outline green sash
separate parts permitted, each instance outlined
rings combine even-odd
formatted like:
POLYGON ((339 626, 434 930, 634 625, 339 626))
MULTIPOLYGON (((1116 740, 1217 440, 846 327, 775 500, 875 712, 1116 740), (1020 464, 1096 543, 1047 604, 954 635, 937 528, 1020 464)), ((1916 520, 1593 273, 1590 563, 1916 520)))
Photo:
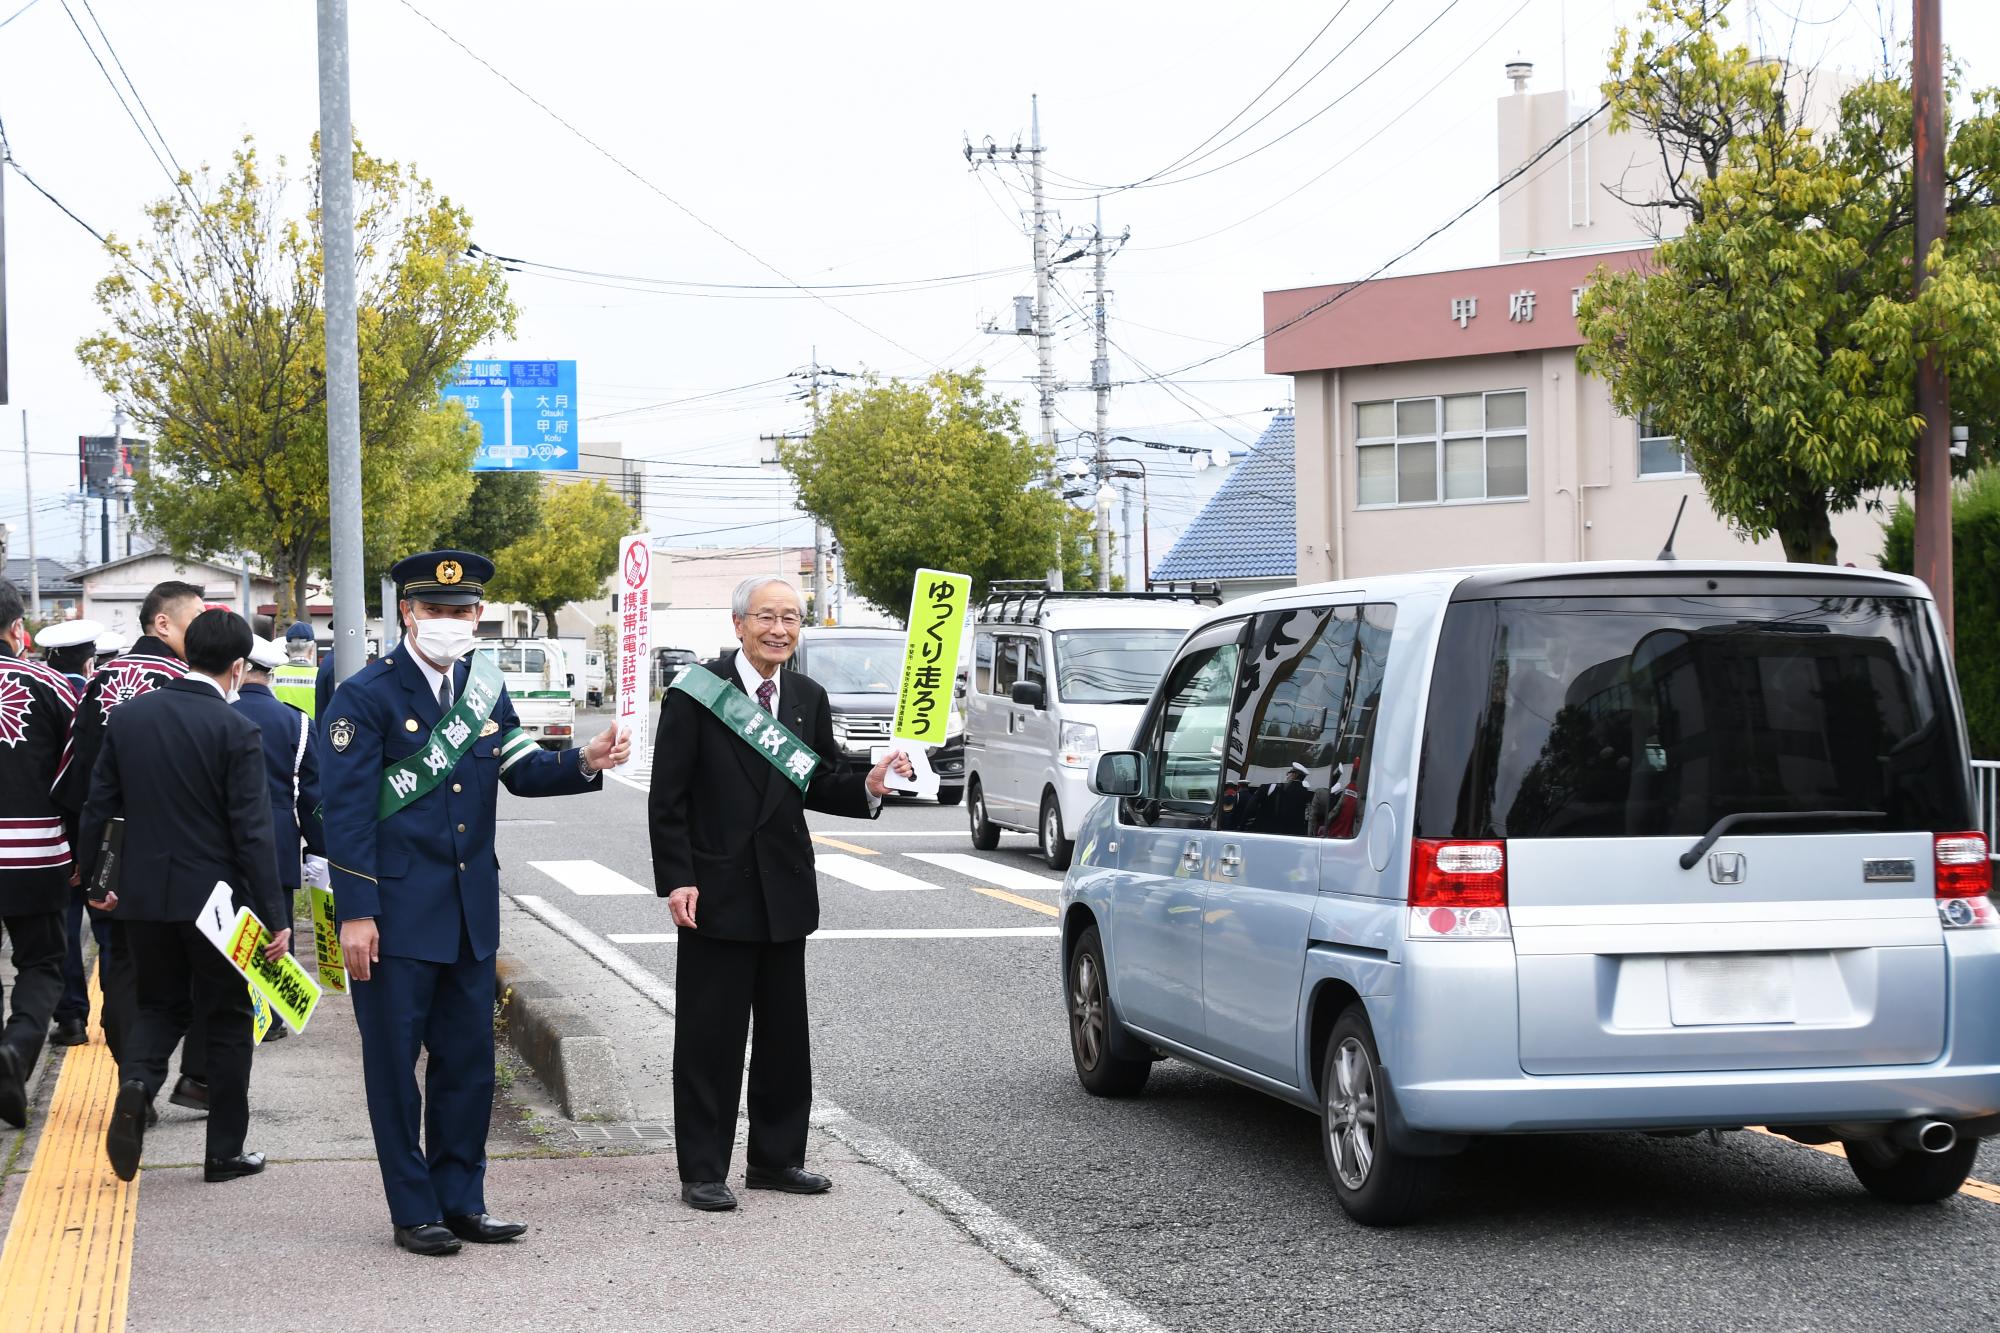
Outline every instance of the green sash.
POLYGON ((820 760, 816 753, 739 689, 734 688, 708 670, 696 664, 683 672, 668 688, 681 691, 708 710, 800 790, 805 791, 820 760))
POLYGON ((499 698, 503 685, 501 672, 490 654, 475 654, 463 691, 433 729, 425 747, 413 756, 387 765, 383 775, 378 802, 378 819, 385 819, 426 795, 444 780, 479 736, 499 698))

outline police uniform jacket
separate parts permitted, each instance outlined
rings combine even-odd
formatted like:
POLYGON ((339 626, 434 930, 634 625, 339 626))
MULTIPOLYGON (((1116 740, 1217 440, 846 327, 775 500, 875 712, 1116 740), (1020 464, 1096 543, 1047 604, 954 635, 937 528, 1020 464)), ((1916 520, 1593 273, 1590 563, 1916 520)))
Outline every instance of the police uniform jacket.
POLYGON ((263 745, 277 854, 279 883, 287 889, 297 889, 302 881, 301 841, 307 854, 324 856, 324 846, 317 736, 309 718, 297 708, 278 699, 270 688, 260 683, 245 682, 233 707, 259 727, 263 745))
POLYGON ((91 777, 105 733, 106 722, 114 709, 186 674, 186 664, 162 641, 150 635, 141 637, 128 652, 100 666, 90 680, 77 707, 69 747, 56 782, 57 804, 73 815, 81 814, 88 796, 91 777))
MULTIPOLYGON (((498 785, 522 797, 578 794, 602 788, 601 774, 583 774, 578 748, 554 753, 534 747, 502 763, 502 742, 520 723, 504 687, 485 728, 443 781, 415 801, 378 822, 378 803, 385 767, 423 751, 443 713, 408 645, 401 645, 341 683, 323 714, 325 835, 336 913, 341 920, 374 918, 382 955, 445 963, 458 961, 462 933, 480 961, 497 952, 499 880, 494 841, 498 785)), ((469 667, 462 661, 453 667, 453 699, 462 698, 469 667)))
POLYGON ((192 922, 220 880, 231 885, 235 906, 250 908, 272 932, 292 925, 291 903, 278 884, 262 736, 255 724, 233 710, 210 681, 182 678, 119 705, 108 715, 82 821, 82 870, 89 883, 105 826, 114 816, 126 818, 115 920, 192 922))
POLYGON ((51 792, 69 737, 78 696, 64 675, 43 664, 21 658, 0 643, 0 742, 7 746, 0 768, 0 917, 61 911, 66 901, 72 855, 62 813, 51 792))
MULTIPOLYGON (((799 671, 785 671, 777 698, 778 720, 822 760, 804 793, 704 706, 682 691, 670 689, 662 702, 649 804, 655 891, 663 898, 682 885, 699 889, 695 916, 699 935, 726 940, 780 942, 803 938, 819 926, 817 885, 805 811, 866 819, 880 813, 870 803, 864 773, 838 776, 839 758, 826 691, 799 671)), ((733 651, 702 666, 742 693, 733 651)))

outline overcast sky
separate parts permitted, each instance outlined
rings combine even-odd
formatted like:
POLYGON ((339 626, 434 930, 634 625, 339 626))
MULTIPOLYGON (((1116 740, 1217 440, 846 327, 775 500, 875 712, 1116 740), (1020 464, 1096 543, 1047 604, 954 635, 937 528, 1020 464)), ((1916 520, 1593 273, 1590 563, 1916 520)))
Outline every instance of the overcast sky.
MULTIPOLYGON (((810 541, 810 525, 788 520, 785 480, 754 469, 759 434, 797 428, 806 417, 787 375, 808 363, 906 376, 983 365, 1034 425, 1031 340, 979 332, 988 316, 1010 324, 1012 297, 1032 291, 1024 170, 966 168, 963 142, 1027 140, 1030 93, 1039 93, 1051 184, 1066 227, 1089 224, 1096 187, 1160 178, 1102 198, 1105 228, 1132 236, 1111 266, 1113 378, 1167 377, 1113 395, 1114 433, 1246 448, 1290 384, 1264 375, 1258 346, 1182 370, 1257 335, 1262 291, 1361 276, 1463 208, 1496 180, 1494 116, 1507 59, 1533 60, 1537 90, 1568 85, 1591 97, 1614 29, 1637 13, 1637 0, 1355 0, 1309 3, 1082 4, 1055 9, 917 3, 697 5, 580 0, 353 0, 352 99, 357 132, 372 153, 413 163, 473 216, 475 237, 488 251, 595 274, 516 276, 519 336, 486 355, 576 359, 586 440, 613 440, 650 461, 654 530, 692 545, 810 541), (786 284, 906 283, 890 294, 802 296, 786 284), (763 286, 765 291, 668 291, 633 278, 763 286)), ((318 121, 313 4, 285 0, 0 0, 0 116, 18 162, 91 227, 131 237, 144 207, 171 187, 78 31, 116 78, 121 62, 172 154, 188 167, 222 162, 242 135, 301 166, 318 121)), ((6 185, 13 404, 0 412, 0 461, 15 456, 23 408, 33 433, 35 506, 43 553, 76 558, 74 437, 110 431, 111 407, 75 362, 74 345, 101 323, 90 290, 107 265, 91 236, 11 174, 6 185)), ((1880 60, 1882 8, 1906 35, 1908 0, 1768 0, 1736 7, 1733 33, 1806 62, 1867 69, 1880 60)), ((1156 560, 1216 482, 1172 455, 1150 451, 1156 560)), ((1975 84, 2000 80, 2000 20, 1988 0, 1946 0, 1945 35, 1975 84)), ((1489 203, 1399 266, 1405 272, 1495 261, 1495 221, 1489 203)), ((1062 271, 1057 373, 1087 382, 1091 347, 1084 306, 1088 264, 1062 271)), ((19 466, 0 466, 0 522, 26 515, 19 466)), ((1061 395, 1063 444, 1093 423, 1089 393, 1061 395)))

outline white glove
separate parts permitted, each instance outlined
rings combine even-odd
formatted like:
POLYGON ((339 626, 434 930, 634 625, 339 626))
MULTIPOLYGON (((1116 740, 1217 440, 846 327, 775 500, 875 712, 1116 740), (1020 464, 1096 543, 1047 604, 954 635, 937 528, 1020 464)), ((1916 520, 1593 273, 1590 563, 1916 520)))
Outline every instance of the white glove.
POLYGON ((304 857, 303 870, 303 882, 305 886, 324 889, 330 887, 330 874, 328 862, 324 857, 309 854, 304 857))

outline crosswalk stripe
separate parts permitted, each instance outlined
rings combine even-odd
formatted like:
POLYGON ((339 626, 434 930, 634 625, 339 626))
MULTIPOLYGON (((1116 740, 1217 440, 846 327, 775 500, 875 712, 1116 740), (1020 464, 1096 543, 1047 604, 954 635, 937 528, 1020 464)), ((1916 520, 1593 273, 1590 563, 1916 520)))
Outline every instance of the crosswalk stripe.
POLYGON ((935 890, 941 887, 874 863, 843 854, 828 854, 815 859, 818 871, 872 892, 887 892, 935 890))
MULTIPOLYGON (((1059 928, 1054 926, 1029 926, 1024 927, 835 929, 818 930, 806 938, 813 940, 933 940, 1004 938, 1051 938, 1059 935, 1059 928)), ((672 945, 678 942, 677 934, 642 934, 612 934, 606 937, 613 943, 623 945, 672 945)))
POLYGON ((1037 874, 1014 865, 963 853, 937 853, 911 852, 904 855, 979 882, 1022 892, 1058 892, 1064 883, 1061 879, 1037 874))
POLYGON ((529 864, 579 896, 653 895, 653 888, 640 884, 593 860, 562 860, 558 861, 534 861, 529 864))

